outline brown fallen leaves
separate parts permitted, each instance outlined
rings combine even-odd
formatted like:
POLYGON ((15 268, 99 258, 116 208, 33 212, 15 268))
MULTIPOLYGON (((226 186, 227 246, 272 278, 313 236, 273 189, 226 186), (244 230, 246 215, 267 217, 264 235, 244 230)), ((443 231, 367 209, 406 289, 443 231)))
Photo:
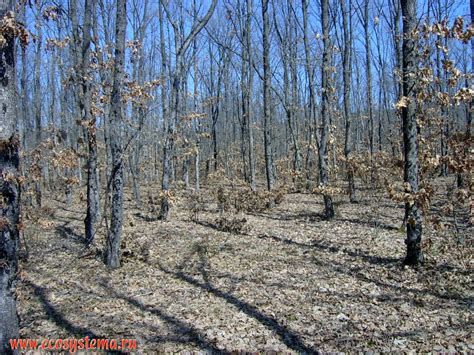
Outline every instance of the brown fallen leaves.
MULTIPOLYGON (((439 233, 429 228, 425 229, 427 265, 419 271, 403 268, 404 234, 399 231, 404 210, 381 194, 367 194, 360 191, 361 203, 349 204, 344 195, 337 198, 339 216, 331 222, 321 219, 319 214, 323 208, 321 198, 310 194, 289 194, 280 205, 271 210, 243 213, 248 230, 246 234, 227 233, 216 228, 217 204, 208 201, 195 222, 186 209, 186 198, 178 198, 173 219, 165 223, 142 215, 128 198, 126 218, 133 218, 133 223, 124 222, 124 263, 120 269, 109 272, 98 257, 84 257, 84 247, 80 240, 84 207, 77 199, 72 210, 68 210, 63 202, 48 199, 49 207, 56 212, 49 217, 55 225, 28 226, 25 234, 29 241, 30 257, 27 263, 23 263, 18 293, 22 337, 41 338, 52 337, 56 338, 89 336, 136 338, 141 352, 197 350, 224 351, 240 350, 249 351, 333 352, 338 351, 473 351, 472 231, 460 224, 466 242, 460 246, 449 229, 439 233)), ((101 228, 96 239, 96 247, 101 250, 105 232, 101 228)), ((439 207, 441 197, 435 194, 433 205, 439 207)))

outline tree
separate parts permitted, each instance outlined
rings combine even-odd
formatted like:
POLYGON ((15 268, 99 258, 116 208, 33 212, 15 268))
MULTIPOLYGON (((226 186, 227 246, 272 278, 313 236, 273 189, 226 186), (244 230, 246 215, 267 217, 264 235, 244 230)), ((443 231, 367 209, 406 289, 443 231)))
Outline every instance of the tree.
MULTIPOLYGON (((0 45, 0 107, 3 107, 0 111, 0 191, 2 203, 0 205, 0 353, 14 353, 8 346, 8 339, 17 338, 19 330, 15 296, 14 292, 18 267, 18 258, 17 254, 19 242, 20 208, 20 188, 19 183, 20 153, 20 141, 16 126, 17 105, 14 38, 14 29, 1 33, 3 41, 0 45)), ((12 19, 14 6, 13 1, 0 1, 0 19, 11 26, 17 26, 12 19)))
POLYGON ((315 99, 316 101, 314 90, 314 73, 312 65, 311 66, 312 60, 310 50, 308 34, 308 10, 309 4, 307 0, 302 0, 303 20, 303 36, 305 55, 306 72, 308 81, 309 103, 307 110, 307 117, 309 129, 308 136, 309 134, 309 141, 306 159, 307 179, 309 184, 310 169, 309 168, 309 161, 310 159, 313 140, 313 134, 312 125, 316 126, 316 114, 315 99))
MULTIPOLYGON (((172 79, 171 107, 170 108, 172 116, 170 118, 167 126, 166 139, 164 147, 163 162, 162 193, 162 200, 161 205, 160 218, 164 220, 168 219, 170 207, 169 195, 170 179, 172 172, 172 164, 174 143, 176 132, 176 127, 180 114, 179 107, 179 100, 181 85, 184 73, 184 56, 193 39, 197 36, 208 22, 212 15, 217 4, 217 0, 213 0, 205 16, 201 19, 197 19, 186 38, 180 43, 176 43, 175 61, 176 65, 172 79)), ((180 38, 180 29, 176 23, 171 19, 171 15, 162 0, 163 9, 164 9, 173 26, 176 39, 180 38)))
POLYGON ((343 99, 344 107, 345 129, 344 156, 346 160, 347 168, 348 188, 349 198, 351 202, 355 202, 354 170, 354 168, 349 160, 352 149, 352 141, 350 103, 351 75, 351 58, 352 36, 352 22, 349 21, 349 14, 351 13, 352 1, 349 0, 349 9, 347 9, 346 0, 341 0, 341 8, 343 19, 343 36, 344 40, 343 59, 343 99))
POLYGON ((322 188, 325 207, 324 214, 327 219, 332 219, 335 215, 331 194, 324 190, 328 187, 329 182, 328 165, 328 154, 329 122, 329 95, 330 87, 329 78, 330 62, 329 13, 329 7, 328 0, 321 0, 321 20, 323 32, 323 48, 322 73, 322 92, 321 115, 321 132, 318 147, 318 156, 320 184, 322 188))
POLYGON ((369 124, 369 146, 370 152, 371 162, 373 165, 374 145, 374 123, 372 101, 372 75, 371 64, 372 60, 371 55, 371 46, 369 28, 369 0, 365 0, 364 5, 364 12, 363 19, 365 42, 366 66, 367 94, 367 105, 369 124))
POLYGON ((110 141, 112 160, 111 182, 112 190, 111 222, 107 237, 106 258, 106 264, 112 268, 118 268, 120 265, 120 245, 123 217, 123 142, 122 91, 124 72, 125 50, 126 26, 127 22, 126 15, 126 0, 117 0, 116 19, 115 56, 113 71, 113 84, 111 98, 111 111, 109 116, 110 134, 110 141))
POLYGON ((99 216, 99 199, 97 167, 97 153, 96 122, 95 116, 92 112, 91 81, 90 67, 91 39, 92 15, 95 10, 95 0, 85 0, 83 33, 81 66, 80 71, 79 85, 79 106, 82 112, 82 116, 86 130, 88 145, 87 174, 87 208, 85 222, 85 234, 87 243, 91 243, 95 233, 94 226, 99 216))
POLYGON ((270 108, 271 102, 270 92, 271 82, 271 73, 269 55, 270 46, 269 37, 269 31, 268 0, 262 0, 263 35, 263 92, 263 103, 264 125, 264 150, 267 187, 268 191, 272 190, 275 181, 273 155, 272 147, 271 126, 270 108))
MULTIPOLYGON (((403 21, 402 67, 402 87, 404 103, 401 108, 404 149, 404 181, 408 188, 408 193, 415 194, 418 192, 419 179, 418 132, 416 113, 415 71, 417 62, 415 33, 417 23, 416 12, 417 0, 402 0, 401 2, 403 21)), ((404 263, 408 265, 418 265, 423 262, 423 256, 421 248, 422 226, 422 221, 421 210, 415 201, 413 202, 407 202, 405 206, 407 221, 407 233, 405 242, 407 247, 406 257, 404 263)))

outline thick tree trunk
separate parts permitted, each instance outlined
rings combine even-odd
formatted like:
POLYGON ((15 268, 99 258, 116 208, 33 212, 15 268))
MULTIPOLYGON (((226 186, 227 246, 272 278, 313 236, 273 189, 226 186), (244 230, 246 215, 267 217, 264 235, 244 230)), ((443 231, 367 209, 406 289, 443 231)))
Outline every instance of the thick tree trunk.
MULTIPOLYGON (((323 189, 329 185, 328 162, 328 149, 329 127, 329 91, 330 87, 329 80, 330 52, 329 27, 329 7, 328 0, 321 0, 321 19, 323 31, 323 50, 322 73, 322 101, 321 114, 322 126, 318 152, 320 184, 323 189)), ((327 219, 332 219, 335 215, 332 197, 328 192, 323 192, 325 208, 324 214, 327 219)))
POLYGON ((112 188, 111 222, 107 237, 106 259, 106 263, 109 267, 114 268, 120 267, 120 242, 122 229, 123 215, 123 139, 122 124, 123 126, 122 110, 122 91, 124 70, 126 27, 127 23, 126 14, 126 0, 117 0, 116 25, 116 33, 115 56, 113 74, 113 83, 111 99, 111 110, 109 118, 110 132, 110 140, 112 160, 111 182, 112 188))
MULTIPOLYGON (((416 69, 417 62, 416 53, 416 43, 413 33, 416 28, 417 21, 416 12, 416 0, 401 0, 403 20, 403 70, 402 74, 403 86, 403 94, 408 100, 408 104, 402 108, 403 133, 405 156, 404 181, 410 185, 409 192, 413 194, 418 192, 419 176, 418 145, 416 114, 415 75, 413 75, 416 69)), ((405 260, 405 264, 413 265, 417 265, 423 262, 423 256, 421 248, 422 226, 422 218, 420 209, 416 202, 406 204, 407 228, 407 236, 405 242, 407 246, 407 251, 405 260)))
MULTIPOLYGON (((0 191, 2 202, 0 206, 0 353, 18 353, 9 348, 9 339, 19 338, 19 322, 16 307, 16 297, 14 292, 18 267, 18 258, 19 232, 18 228, 20 221, 20 187, 18 183, 20 163, 20 142, 16 127, 17 101, 16 91, 14 38, 10 35, 4 35, 5 42, 0 49, 0 106, 4 109, 0 110, 0 191)), ((13 9, 13 2, 0 2, 0 19, 13 9)))

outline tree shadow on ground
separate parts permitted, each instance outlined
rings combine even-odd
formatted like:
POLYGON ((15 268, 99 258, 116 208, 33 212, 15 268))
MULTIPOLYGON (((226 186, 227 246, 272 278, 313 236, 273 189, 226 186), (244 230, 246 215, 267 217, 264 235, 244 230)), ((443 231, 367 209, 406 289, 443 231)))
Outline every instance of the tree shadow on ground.
POLYGON ((337 253, 342 252, 349 256, 363 259, 364 261, 374 265, 383 265, 396 264, 401 262, 401 259, 397 258, 376 256, 366 254, 360 251, 356 251, 348 250, 344 249, 339 246, 329 245, 314 240, 310 243, 303 243, 295 241, 289 238, 284 238, 272 235, 265 235, 263 234, 258 236, 258 238, 263 239, 271 239, 275 241, 287 244, 309 249, 313 248, 318 249, 322 251, 327 251, 333 253, 337 253))
POLYGON ((193 327, 155 307, 151 307, 142 303, 141 301, 127 295, 118 292, 113 288, 106 284, 101 285, 108 290, 115 298, 120 299, 141 310, 157 316, 172 327, 177 335, 177 337, 167 339, 170 341, 174 341, 185 344, 188 343, 192 343, 201 348, 216 354, 221 353, 227 353, 217 348, 211 341, 206 340, 205 336, 193 327))
POLYGON ((304 344, 299 335, 280 323, 275 319, 263 313, 256 307, 234 296, 215 287, 207 282, 203 283, 181 271, 174 271, 166 268, 158 263, 160 269, 165 273, 201 289, 209 292, 215 296, 224 300, 249 316, 253 318, 277 334, 283 343, 291 349, 300 352, 311 354, 317 354, 318 352, 314 349, 304 344))
POLYGON ((288 212, 276 213, 273 212, 269 213, 261 213, 253 212, 248 214, 256 217, 260 217, 273 220, 282 221, 290 221, 299 220, 304 221, 317 222, 327 220, 323 213, 313 212, 308 212, 292 213, 288 212))
MULTIPOLYGON (((39 286, 28 280, 21 281, 27 286, 33 290, 35 294, 38 298, 42 305, 44 311, 47 315, 49 319, 53 321, 55 324, 68 332, 72 335, 78 338, 83 338, 88 337, 91 339, 107 339, 107 337, 95 333, 91 330, 87 328, 75 325, 71 322, 49 301, 46 288, 39 286)), ((126 354, 125 352, 108 350, 108 353, 113 354, 126 354)))
POLYGON ((153 222, 158 221, 160 220, 159 216, 155 216, 151 217, 146 215, 141 212, 137 212, 133 214, 134 216, 143 220, 147 222, 153 222))
POLYGON ((71 239, 77 242, 85 244, 87 242, 86 241, 85 237, 81 234, 77 233, 73 228, 67 225, 71 222, 66 221, 61 225, 56 226, 55 230, 59 235, 60 236, 65 239, 71 239))
POLYGON ((379 221, 366 221, 361 219, 349 218, 339 218, 338 217, 337 222, 343 222, 353 224, 355 224, 375 229, 378 228, 384 229, 388 231, 397 231, 400 229, 395 226, 390 225, 379 221))

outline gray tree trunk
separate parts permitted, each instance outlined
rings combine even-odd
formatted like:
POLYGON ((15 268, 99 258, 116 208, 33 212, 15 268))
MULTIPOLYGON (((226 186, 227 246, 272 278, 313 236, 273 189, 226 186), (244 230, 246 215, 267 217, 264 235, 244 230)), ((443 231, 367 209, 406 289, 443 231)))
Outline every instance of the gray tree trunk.
MULTIPOLYGON (((403 21, 403 43, 402 47, 403 55, 402 65, 403 95, 408 98, 408 105, 402 108, 403 132, 405 162, 404 173, 404 181, 409 184, 411 193, 417 193, 419 180, 418 142, 416 116, 416 108, 415 77, 414 73, 417 65, 416 48, 416 42, 413 35, 417 22, 416 12, 417 0, 402 0, 401 2, 403 21)), ((422 220, 421 211, 416 202, 406 204, 407 230, 407 234, 405 242, 407 247, 406 257, 404 263, 410 265, 417 265, 423 262, 423 256, 421 248, 422 226, 422 220)))
POLYGON ((308 10, 309 4, 307 0, 302 0, 303 20, 303 38, 305 54, 305 63, 308 81, 309 103, 307 110, 307 116, 309 129, 308 132, 308 146, 306 160, 307 188, 310 188, 310 163, 312 152, 313 139, 317 139, 317 134, 315 135, 312 127, 317 127, 315 102, 314 83, 314 76, 312 66, 311 64, 313 60, 310 51, 308 35, 308 10))
POLYGON ((374 124, 372 94, 372 75, 371 64, 372 60, 371 55, 371 48, 369 28, 369 0, 365 0, 364 7, 364 14, 363 18, 364 26, 365 43, 366 65, 367 94, 367 103, 369 126, 369 147, 371 163, 371 173, 373 177, 373 165, 374 143, 374 124))
POLYGON ((127 23, 126 14, 126 0, 117 0, 115 50, 113 74, 113 84, 111 98, 111 109, 109 118, 110 134, 110 140, 112 160, 111 180, 112 192, 111 221, 107 237, 106 258, 106 264, 111 268, 116 268, 120 267, 120 242, 122 229, 123 215, 123 137, 122 96, 122 91, 124 71, 126 27, 127 23))
POLYGON ((99 216, 100 205, 99 204, 99 190, 98 186, 97 157, 96 120, 95 116, 92 112, 91 81, 90 62, 90 55, 92 20, 92 15, 95 10, 95 0, 85 0, 83 33, 81 66, 79 82, 80 83, 79 106, 81 110, 82 117, 86 124, 86 134, 88 142, 87 175, 87 204, 86 217, 84 221, 85 229, 86 243, 90 244, 93 240, 95 233, 95 224, 99 216))
MULTIPOLYGON (((345 128, 345 133, 344 152, 346 160, 349 159, 352 149, 352 141, 350 104, 351 76, 351 59, 352 37, 352 28, 350 25, 349 17, 352 11, 352 1, 349 0, 349 7, 347 9, 346 0, 341 0, 341 8, 343 19, 344 51, 343 49, 343 96, 344 106, 345 128)), ((352 164, 347 164, 348 191, 350 202, 355 202, 355 193, 354 172, 352 164)))
MULTIPOLYGON (((36 45, 34 64, 34 105, 35 113, 34 111, 35 123, 35 146, 38 147, 42 140, 42 103, 40 75, 41 75, 41 54, 42 38, 41 15, 41 5, 37 4, 38 12, 35 23, 35 27, 37 32, 36 45)), ((38 207, 41 207, 42 203, 42 189, 41 182, 43 175, 43 162, 38 161, 39 176, 35 182, 35 200, 38 207)))
MULTIPOLYGON (((328 147, 329 129, 330 121, 328 109, 329 109, 329 91, 330 87, 329 80, 330 52, 329 25, 329 7, 328 0, 321 0, 321 20, 323 31, 323 51, 322 74, 322 89, 321 122, 322 126, 318 150, 319 175, 320 179, 320 184, 323 188, 327 187, 329 183, 328 164, 328 147)), ((332 219, 335 215, 332 197, 329 193, 323 193, 325 208, 324 214, 326 219, 332 219)))
MULTIPOLYGON (((0 194, 3 202, 0 206, 0 353, 18 353, 9 348, 9 339, 19 338, 19 322, 16 307, 16 297, 14 291, 16 283, 16 275, 18 268, 18 256, 19 234, 18 225, 20 221, 20 188, 18 182, 20 163, 20 143, 16 125, 17 104, 15 61, 14 38, 10 35, 5 35, 5 42, 0 49, 0 105, 2 109, 0 113, 0 194)), ((4 17, 8 12, 14 9, 13 1, 1 1, 0 6, 0 18, 4 17)))
MULTIPOLYGON (((267 188, 268 192, 272 190, 275 182, 274 171, 273 152, 271 134, 271 116, 270 118, 271 102, 270 90, 271 84, 271 74, 269 53, 270 51, 269 28, 268 6, 269 2, 268 0, 262 0, 263 35, 263 97, 264 131, 264 146, 265 164, 267 188)), ((274 204, 270 201, 270 207, 274 204)))

